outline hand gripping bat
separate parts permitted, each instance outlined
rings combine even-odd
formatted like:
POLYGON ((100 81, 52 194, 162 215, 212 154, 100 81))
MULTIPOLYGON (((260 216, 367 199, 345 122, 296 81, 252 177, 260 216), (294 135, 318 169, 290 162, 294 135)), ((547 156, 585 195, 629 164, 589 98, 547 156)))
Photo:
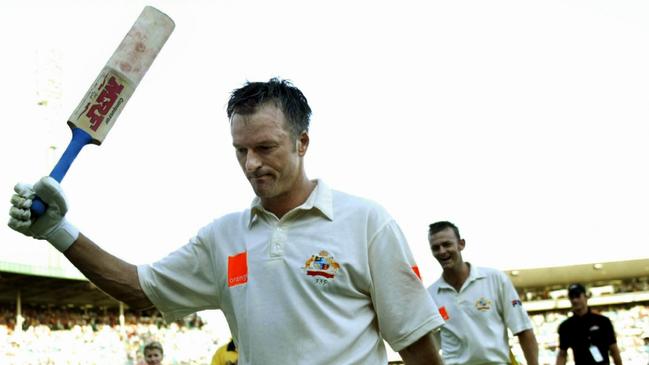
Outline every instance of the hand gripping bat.
MULTIPOLYGON (((112 55, 67 122, 72 132, 72 138, 68 146, 49 175, 60 183, 74 160, 85 145, 92 144, 100 145, 114 124, 120 113, 174 29, 174 23, 171 18, 153 7, 146 6, 120 44, 112 55)), ((38 217, 45 212, 46 206, 40 198, 36 197, 32 203, 31 210, 32 215, 38 217)))

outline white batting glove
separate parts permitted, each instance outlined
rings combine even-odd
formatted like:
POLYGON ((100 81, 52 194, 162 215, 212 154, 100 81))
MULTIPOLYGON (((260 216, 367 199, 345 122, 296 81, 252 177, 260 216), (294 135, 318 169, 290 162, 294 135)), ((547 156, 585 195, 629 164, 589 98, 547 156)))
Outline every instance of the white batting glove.
POLYGON ((67 204, 62 189, 57 181, 48 176, 40 179, 33 187, 29 184, 19 183, 14 187, 15 193, 11 199, 12 206, 9 212, 10 218, 8 224, 11 228, 27 236, 46 240, 61 252, 66 251, 79 236, 79 230, 67 221, 64 216, 67 212, 67 204), (32 218, 30 208, 35 195, 48 205, 44 214, 39 217, 32 218))

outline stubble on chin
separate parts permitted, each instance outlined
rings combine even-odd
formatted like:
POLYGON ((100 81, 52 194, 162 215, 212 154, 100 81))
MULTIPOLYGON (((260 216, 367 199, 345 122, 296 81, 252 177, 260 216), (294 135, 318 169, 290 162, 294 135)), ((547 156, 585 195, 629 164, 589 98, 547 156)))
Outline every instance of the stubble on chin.
POLYGON ((251 186, 256 196, 262 199, 267 198, 271 198, 273 195, 273 188, 271 185, 267 184, 259 184, 252 181, 250 181, 251 186))

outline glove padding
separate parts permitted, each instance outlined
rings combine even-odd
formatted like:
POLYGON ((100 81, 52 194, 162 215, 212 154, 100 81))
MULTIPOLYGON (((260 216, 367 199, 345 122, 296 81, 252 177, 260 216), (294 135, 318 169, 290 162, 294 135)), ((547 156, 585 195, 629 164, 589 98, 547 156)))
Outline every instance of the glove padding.
POLYGON ((64 217, 67 212, 67 204, 62 189, 57 181, 48 176, 40 179, 33 187, 29 184, 19 183, 14 187, 15 193, 11 199, 12 206, 9 212, 10 218, 8 224, 14 230, 37 239, 45 239, 61 252, 66 251, 79 236, 79 230, 67 221, 64 217), (49 206, 42 216, 32 218, 30 209, 36 195, 49 206))

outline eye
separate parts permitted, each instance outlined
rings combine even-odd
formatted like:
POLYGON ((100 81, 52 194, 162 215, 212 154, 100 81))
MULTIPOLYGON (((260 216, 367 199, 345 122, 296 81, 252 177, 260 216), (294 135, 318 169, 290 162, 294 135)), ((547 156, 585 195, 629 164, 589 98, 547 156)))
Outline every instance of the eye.
POLYGON ((260 153, 269 153, 273 151, 276 147, 275 145, 261 145, 263 146, 259 146, 258 149, 260 153))

